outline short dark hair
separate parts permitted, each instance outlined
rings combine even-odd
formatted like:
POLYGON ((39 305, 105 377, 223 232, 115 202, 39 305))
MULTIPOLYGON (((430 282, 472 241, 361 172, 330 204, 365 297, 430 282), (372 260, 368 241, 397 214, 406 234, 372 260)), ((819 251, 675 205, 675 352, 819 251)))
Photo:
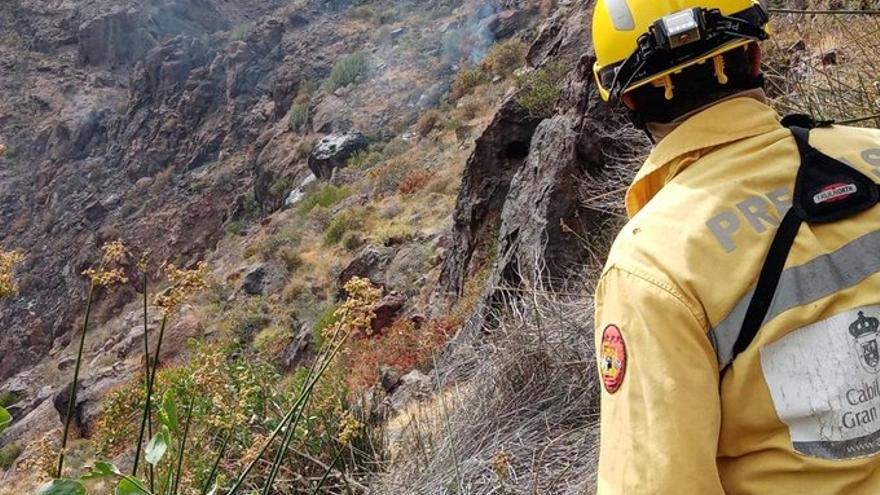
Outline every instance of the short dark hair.
POLYGON ((628 93, 637 106, 633 116, 640 124, 653 123, 668 123, 693 111, 741 91, 763 87, 763 75, 752 75, 752 57, 757 56, 753 49, 745 48, 732 50, 723 54, 728 82, 723 85, 718 82, 713 64, 711 59, 700 65, 695 65, 685 69, 680 73, 671 76, 674 87, 674 96, 672 100, 665 99, 665 88, 647 85, 628 93))

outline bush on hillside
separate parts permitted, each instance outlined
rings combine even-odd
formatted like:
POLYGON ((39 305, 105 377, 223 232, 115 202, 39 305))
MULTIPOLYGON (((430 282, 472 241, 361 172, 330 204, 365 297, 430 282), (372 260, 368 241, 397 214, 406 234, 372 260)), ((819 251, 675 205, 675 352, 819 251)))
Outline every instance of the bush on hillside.
POLYGON ((0 469, 7 470, 12 467, 15 462, 21 454, 23 450, 22 446, 19 444, 14 442, 6 445, 0 448, 0 469))
POLYGON ((442 113, 435 109, 429 109, 421 114, 416 124, 416 130, 419 135, 423 137, 427 136, 435 129, 442 119, 442 113))
POLYGON ((456 100, 467 94, 471 93, 474 89, 490 81, 490 76, 477 67, 470 69, 464 69, 458 72, 450 90, 450 99, 456 100))
POLYGON ((240 24, 232 29, 230 33, 230 38, 235 41, 240 41, 244 39, 249 33, 253 27, 253 23, 248 22, 240 24))
POLYGON ((328 208, 334 205, 340 201, 348 197, 351 193, 348 188, 328 184, 321 189, 311 194, 302 200, 298 208, 298 212, 304 215, 309 213, 317 207, 328 208))
POLYGON ((363 221, 363 216, 361 212, 357 211, 344 211, 332 219, 324 233, 323 241, 326 246, 334 245, 339 243, 347 232, 360 228, 363 221))
POLYGON ((301 132, 305 127, 309 120, 310 112, 308 103, 294 103, 290 113, 289 126, 290 129, 295 132, 301 132))
POLYGON ((502 42, 495 45, 491 48, 484 61, 484 65, 494 74, 501 77, 507 77, 513 74, 515 70, 526 64, 526 56, 528 52, 528 45, 519 39, 514 38, 502 42))
POLYGON ((545 66, 533 71, 516 76, 515 80, 518 91, 516 98, 517 103, 529 112, 534 118, 547 118, 553 114, 556 103, 562 92, 562 82, 568 71, 568 67, 561 62, 548 62, 545 66))
POLYGON ((330 74, 328 82, 331 91, 353 84, 358 78, 366 73, 367 69, 367 55, 363 52, 358 52, 342 58, 335 64, 330 74))

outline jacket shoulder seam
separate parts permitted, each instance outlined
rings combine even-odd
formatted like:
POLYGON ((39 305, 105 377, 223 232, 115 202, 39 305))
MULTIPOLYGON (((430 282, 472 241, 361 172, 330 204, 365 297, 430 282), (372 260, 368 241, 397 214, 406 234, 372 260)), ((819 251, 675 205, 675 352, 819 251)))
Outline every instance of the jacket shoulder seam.
POLYGON ((630 268, 625 268, 618 265, 612 265, 606 269, 603 278, 610 272, 615 270, 632 276, 664 292, 675 299, 687 309, 704 330, 708 331, 709 326, 705 315, 698 310, 696 305, 686 297, 682 291, 675 285, 671 282, 652 275, 644 271, 630 268))

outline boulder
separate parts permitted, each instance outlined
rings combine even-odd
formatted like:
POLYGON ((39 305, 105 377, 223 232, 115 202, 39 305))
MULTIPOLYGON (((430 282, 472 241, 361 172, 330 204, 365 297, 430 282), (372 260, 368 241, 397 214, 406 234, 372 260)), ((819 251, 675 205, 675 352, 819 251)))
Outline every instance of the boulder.
MULTIPOLYGON (((88 437, 93 427, 100 408, 99 400, 91 396, 81 380, 78 383, 77 398, 73 413, 73 417, 71 421, 71 428, 78 432, 79 437, 84 438, 88 437)), ((58 413, 61 425, 63 426, 67 416, 70 393, 71 382, 56 392, 53 398, 53 404, 55 409, 58 413)))
POLYGON ((416 400, 423 400, 431 396, 432 388, 432 379, 418 370, 413 370, 400 378, 399 384, 391 396, 390 403, 392 410, 399 412, 412 402, 416 400))
POLYGON ((385 286, 385 271, 395 256, 396 250, 393 248, 378 246, 367 246, 342 270, 337 280, 340 293, 340 297, 344 296, 344 287, 346 283, 354 277, 367 278, 375 285, 380 286, 385 286))
POLYGON ((284 281, 284 276, 281 270, 273 264, 269 263, 261 263, 248 268, 242 280, 240 287, 241 291, 250 296, 257 296, 272 292, 281 287, 284 281))
POLYGON ((399 369, 392 367, 383 366, 380 371, 380 375, 379 384, 386 393, 391 394, 396 390, 402 379, 402 375, 399 369))
POLYGON ((88 222, 96 223, 100 222, 106 215, 107 211, 103 204, 100 201, 96 200, 91 203, 85 207, 83 211, 83 215, 88 222))
POLYGON ((342 133, 349 132, 352 127, 351 115, 352 111, 351 107, 341 98, 331 94, 323 98, 315 108, 312 117, 312 127, 314 132, 323 134, 332 133, 342 133))
POLYGON ((464 171, 453 217, 453 229, 450 253, 446 258, 441 272, 440 287, 443 292, 455 295, 460 294, 464 287, 465 280, 488 260, 488 247, 495 242, 500 222, 500 214, 507 197, 511 179, 524 163, 528 155, 533 134, 540 121, 532 116, 511 97, 505 101, 483 133, 476 141, 474 150, 468 160, 464 171))
POLYGON ((318 179, 329 180, 332 176, 335 169, 345 167, 348 159, 355 153, 368 147, 370 141, 361 133, 338 133, 325 136, 315 145, 308 159, 308 166, 318 179))
POLYGON ((496 41, 506 39, 527 28, 533 21, 536 17, 537 9, 531 8, 526 9, 510 10, 505 10, 490 17, 485 21, 487 29, 493 36, 496 41))
POLYGON ((623 116, 602 103, 590 78, 591 57, 584 55, 583 39, 588 39, 589 9, 576 9, 571 18, 555 17, 545 26, 529 53, 530 63, 537 68, 551 60, 568 61, 573 69, 563 83, 556 115, 544 120, 535 120, 521 109, 512 94, 503 104, 493 120, 480 137, 466 166, 456 208, 449 252, 443 262, 440 284, 447 294, 459 296, 467 279, 477 270, 486 266, 496 252, 487 283, 476 310, 456 339, 492 328, 498 323, 491 315, 504 304, 510 288, 547 286, 555 281, 567 279, 595 263, 581 241, 597 232, 607 232, 617 212, 606 206, 589 207, 585 202, 585 195, 608 198, 614 203, 623 202, 615 193, 614 182, 626 182, 626 172, 636 170, 650 146, 644 136, 628 127, 623 116), (602 173, 611 166, 615 167, 608 177, 602 173), (606 129, 625 129, 612 134, 606 129), (625 163, 618 157, 633 157, 625 163))
POLYGON ((292 342, 288 345, 284 355, 284 371, 289 373, 301 367, 310 365, 315 356, 317 350, 315 345, 313 332, 309 328, 303 327, 292 342))

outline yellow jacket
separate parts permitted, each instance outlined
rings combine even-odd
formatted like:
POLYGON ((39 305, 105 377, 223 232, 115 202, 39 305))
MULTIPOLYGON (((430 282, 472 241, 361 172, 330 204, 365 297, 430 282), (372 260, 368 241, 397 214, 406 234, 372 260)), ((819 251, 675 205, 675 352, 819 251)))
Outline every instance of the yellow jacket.
MULTIPOLYGON (((596 340, 603 383, 598 495, 672 494, 677 495, 880 495, 880 354, 877 350, 880 312, 880 206, 836 223, 801 226, 764 325, 750 347, 729 364, 744 313, 780 219, 791 204, 795 178, 800 162, 795 142, 771 108, 751 98, 735 98, 693 116, 658 144, 628 191, 626 205, 631 218, 613 246, 596 294, 596 340)), ((810 145, 847 163, 880 182, 880 131, 834 127, 811 131, 810 145)))

